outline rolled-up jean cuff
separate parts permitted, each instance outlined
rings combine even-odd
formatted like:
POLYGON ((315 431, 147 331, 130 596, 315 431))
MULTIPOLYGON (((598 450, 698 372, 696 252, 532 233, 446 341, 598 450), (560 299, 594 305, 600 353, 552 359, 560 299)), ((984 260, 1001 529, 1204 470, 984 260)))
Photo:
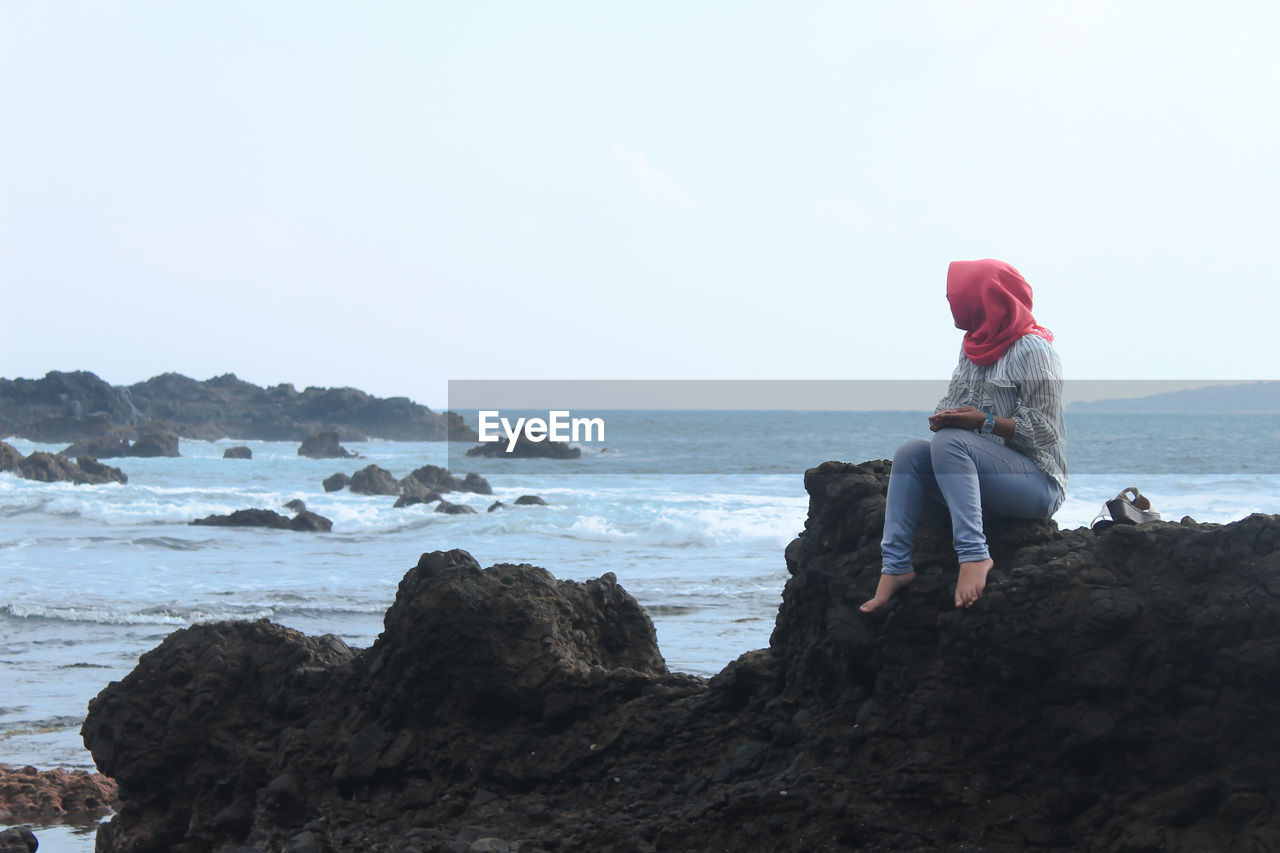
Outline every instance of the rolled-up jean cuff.
POLYGON ((989 559, 990 555, 987 546, 980 549, 967 549, 962 552, 958 551, 957 556, 958 562, 962 563, 983 561, 989 559))
POLYGON ((902 575, 912 573, 915 569, 909 565, 904 568, 902 567, 883 567, 881 573, 888 575, 902 575))

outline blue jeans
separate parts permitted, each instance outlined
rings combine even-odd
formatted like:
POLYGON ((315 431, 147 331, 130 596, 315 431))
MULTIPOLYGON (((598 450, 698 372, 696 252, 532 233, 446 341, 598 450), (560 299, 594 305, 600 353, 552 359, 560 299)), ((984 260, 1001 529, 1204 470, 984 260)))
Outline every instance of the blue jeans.
POLYGON ((945 503, 951 514, 954 548, 961 563, 988 559, 989 554, 982 524, 982 509, 1013 518, 1050 518, 1064 500, 1063 489, 1024 454, 980 436, 977 432, 944 427, 929 441, 917 439, 904 443, 894 457, 888 490, 882 546, 882 572, 888 574, 905 574, 913 571, 910 558, 914 534, 928 497, 945 503))

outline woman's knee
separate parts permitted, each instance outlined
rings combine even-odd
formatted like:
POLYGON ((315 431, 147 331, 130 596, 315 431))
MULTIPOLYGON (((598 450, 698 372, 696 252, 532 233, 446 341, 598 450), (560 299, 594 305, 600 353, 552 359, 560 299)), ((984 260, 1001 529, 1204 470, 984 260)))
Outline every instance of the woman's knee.
POLYGON ((952 427, 946 427, 937 431, 928 445, 931 457, 935 459, 958 453, 967 453, 971 444, 977 436, 975 432, 952 427))
POLYGON ((903 443, 896 452, 893 461, 894 466, 913 467, 920 462, 930 458, 930 442, 920 439, 912 439, 903 443))

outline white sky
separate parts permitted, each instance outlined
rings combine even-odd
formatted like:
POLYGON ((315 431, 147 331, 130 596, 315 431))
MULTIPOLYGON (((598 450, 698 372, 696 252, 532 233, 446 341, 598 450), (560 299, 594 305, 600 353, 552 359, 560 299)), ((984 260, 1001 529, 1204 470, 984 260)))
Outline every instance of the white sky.
POLYGON ((131 383, 170 369, 201 379, 229 371, 258 384, 349 385, 441 406, 448 379, 945 379, 960 347, 943 292, 948 261, 996 256, 1017 265, 1036 289, 1036 319, 1054 330, 1068 378, 1280 379, 1273 322, 1280 313, 1275 249, 1280 222, 1280 5, 1272 2, 597 2, 0 2, 0 377, 37 377, 52 369, 90 369, 112 383, 131 383))

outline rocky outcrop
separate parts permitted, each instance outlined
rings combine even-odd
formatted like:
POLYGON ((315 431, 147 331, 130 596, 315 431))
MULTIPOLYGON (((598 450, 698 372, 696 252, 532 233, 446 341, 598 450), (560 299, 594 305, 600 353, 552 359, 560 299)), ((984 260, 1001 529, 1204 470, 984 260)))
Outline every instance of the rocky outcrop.
POLYGON ((356 493, 372 495, 399 495, 420 502, 438 500, 442 492, 463 491, 492 495, 492 486, 482 477, 473 473, 468 473, 464 479, 459 479, 443 467, 432 465, 423 466, 411 472, 398 482, 388 470, 372 464, 354 473, 349 479, 340 472, 323 481, 325 491, 336 491, 346 487, 356 493))
POLYGON ((93 701, 82 732, 99 768, 120 783, 121 808, 100 834, 101 850, 234 849, 423 850, 655 850, 1266 850, 1280 842, 1280 789, 1272 765, 1280 745, 1280 533, 1280 516, 1255 516, 1226 526, 1166 523, 1061 532, 1051 523, 987 521, 996 566, 984 596, 968 611, 954 608, 955 561, 946 527, 926 527, 916 543, 917 581, 874 615, 857 610, 876 585, 888 463, 826 463, 805 473, 811 508, 804 532, 786 550, 788 580, 769 648, 745 654, 710 680, 666 673, 648 618, 610 575, 585 583, 562 582, 531 566, 479 567, 464 551, 432 552, 404 577, 380 638, 365 652, 261 622, 201 625, 175 633, 93 701))
POLYGON ((250 448, 246 446, 234 446, 224 450, 223 458, 228 459, 252 459, 252 452, 250 448))
POLYGON ((517 441, 511 451, 507 451, 508 441, 486 442, 467 450, 465 456, 474 457, 505 458, 531 458, 576 459, 581 457, 581 449, 563 442, 549 441, 534 442, 526 440, 517 441))
POLYGON ((43 821, 72 817, 91 819, 106 814, 115 805, 117 783, 108 777, 83 771, 53 770, 38 770, 34 767, 16 767, 0 763, 0 822, 43 821))
POLYGON ((485 478, 475 473, 468 473, 463 480, 460 491, 463 491, 486 495, 494 494, 492 488, 485 478))
POLYGON ((528 505, 539 506, 546 506, 547 502, 539 496, 535 495, 522 495, 514 500, 514 504, 524 506, 528 505))
POLYGON ((100 463, 92 457, 82 456, 73 461, 59 454, 37 451, 25 457, 9 444, 0 441, 0 471, 7 471, 26 479, 43 482, 70 482, 80 485, 95 485, 113 482, 125 484, 128 477, 120 469, 100 463))
POLYGON ((179 435, 169 422, 148 422, 136 428, 118 428, 74 443, 59 453, 65 456, 89 455, 98 458, 139 457, 179 457, 179 435))
POLYGON ((437 504, 434 511, 440 513, 455 515, 466 514, 474 514, 476 511, 468 505, 452 503, 441 499, 437 504))
POLYGON ((468 473, 462 480, 453 475, 447 469, 433 465, 426 465, 412 471, 402 481, 402 488, 408 493, 419 487, 429 492, 437 492, 442 493, 454 491, 470 492, 482 494, 492 494, 492 488, 485 478, 475 473, 468 473))
POLYGON ((24 457, 13 447, 6 442, 0 441, 0 472, 13 472, 17 470, 18 464, 24 457))
POLYGON ((192 526, 253 527, 310 532, 328 532, 332 530, 332 520, 304 509, 300 511, 291 519, 272 510, 256 508, 235 511, 228 515, 213 514, 191 522, 192 526))
POLYGON ((400 483, 385 469, 375 464, 371 464, 351 475, 347 485, 349 490, 354 493, 369 495, 396 495, 400 493, 400 483))
POLYGON ((403 397, 381 399, 352 388, 308 388, 300 392, 287 383, 263 389, 229 374, 200 382, 171 372, 131 386, 112 386, 89 372, 64 373, 55 371, 38 380, 0 378, 0 436, 12 435, 43 442, 75 441, 135 429, 151 420, 171 421, 179 437, 208 440, 232 437, 278 441, 301 440, 318 429, 336 428, 347 441, 369 438, 418 441, 475 440, 478 436, 454 412, 436 413, 403 397))
POLYGON ((401 495, 394 504, 392 508, 403 508, 419 504, 439 501, 443 498, 437 493, 425 493, 427 494, 401 495))
POLYGON ((359 455, 341 446, 337 431, 325 430, 311 433, 303 441, 297 451, 297 455, 313 458, 353 458, 359 455))

